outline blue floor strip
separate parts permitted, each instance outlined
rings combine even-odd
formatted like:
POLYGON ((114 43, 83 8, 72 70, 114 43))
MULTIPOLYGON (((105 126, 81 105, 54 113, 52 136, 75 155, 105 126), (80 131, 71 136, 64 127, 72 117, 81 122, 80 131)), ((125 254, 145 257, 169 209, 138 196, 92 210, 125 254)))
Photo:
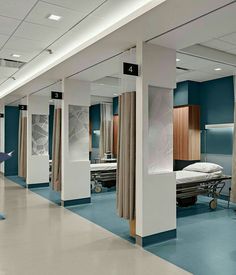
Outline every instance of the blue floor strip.
POLYGON ((12 181, 16 183, 25 188, 26 188, 26 183, 24 179, 18 176, 8 176, 5 178, 7 178, 12 181))
POLYGON ((210 210, 208 205, 210 198, 199 196, 197 204, 187 208, 177 208, 177 239, 168 241, 161 244, 149 246, 146 249, 150 252, 186 270, 196 275, 231 275, 236 274, 236 240, 235 236, 236 228, 236 216, 233 209, 227 209, 227 201, 218 200, 218 208, 214 211, 210 210))
POLYGON ((129 224, 127 220, 119 218, 116 212, 116 194, 115 190, 109 190, 111 191, 103 192, 98 194, 94 193, 91 197, 91 203, 77 206, 70 207, 66 208, 73 212, 78 214, 83 217, 115 234, 133 243, 134 243, 134 239, 129 236, 129 224))

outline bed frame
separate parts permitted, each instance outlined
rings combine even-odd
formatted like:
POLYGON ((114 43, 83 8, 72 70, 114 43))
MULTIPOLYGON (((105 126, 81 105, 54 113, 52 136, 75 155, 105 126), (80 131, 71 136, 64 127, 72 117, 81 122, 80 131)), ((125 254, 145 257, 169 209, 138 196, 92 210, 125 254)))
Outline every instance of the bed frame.
MULTIPOLYGON (((197 200, 197 196, 200 195, 206 194, 210 197, 212 197, 212 199, 209 204, 209 206, 212 210, 216 209, 217 205, 217 199, 220 195, 226 183, 225 181, 227 180, 231 180, 231 176, 228 176, 224 175, 223 177, 208 180, 191 182, 187 183, 181 183, 177 184, 177 202, 179 206, 188 206, 183 204, 185 203, 183 202, 189 202, 187 203, 194 204, 197 200)), ((229 199, 228 201, 228 208, 229 206, 229 199)))
POLYGON ((96 193, 100 193, 102 191, 102 187, 111 187, 115 185, 116 177, 116 169, 113 169, 109 170, 103 170, 91 171, 91 181, 92 181, 91 185, 91 189, 95 191, 96 193))

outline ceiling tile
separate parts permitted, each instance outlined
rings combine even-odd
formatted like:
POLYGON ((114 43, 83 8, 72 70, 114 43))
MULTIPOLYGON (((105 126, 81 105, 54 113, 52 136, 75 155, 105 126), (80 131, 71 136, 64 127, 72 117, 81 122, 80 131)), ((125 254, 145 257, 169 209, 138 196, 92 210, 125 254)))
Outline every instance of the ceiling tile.
POLYGON ((232 49, 227 51, 227 52, 232 54, 236 55, 236 48, 232 49))
POLYGON ((236 45, 236 32, 220 37, 221 40, 232 43, 236 45))
POLYGON ((8 17, 19 19, 23 19, 34 5, 37 1, 38 0, 0 0, 0 15, 2 15, 8 17))
POLYGON ((178 67, 181 67, 193 70, 197 70, 201 68, 205 67, 209 65, 209 61, 201 58, 195 57, 189 55, 177 53, 179 54, 177 56, 180 60, 177 64, 178 67))
POLYGON ((6 42, 9 37, 10 36, 2 35, 0 33, 0 47, 2 47, 6 42))
POLYGON ((58 29, 40 25, 26 22, 25 22, 21 24, 21 25, 17 30, 14 35, 16 37, 17 37, 34 40, 37 41, 42 41, 46 44, 48 44, 52 42, 59 36, 61 32, 58 29))
POLYGON ((1 50, 0 51, 0 58, 9 59, 18 60, 23 62, 27 62, 31 60, 33 57, 37 55, 38 51, 32 51, 32 50, 27 52, 18 50, 6 49, 5 47, 1 50), (12 57, 12 53, 21 55, 20 58, 16 58, 12 57))
POLYGON ((199 82, 206 81, 218 78, 222 76, 211 74, 210 74, 203 72, 195 71, 193 71, 191 72, 177 76, 177 82, 185 81, 188 80, 195 81, 199 82))
POLYGON ((27 17, 25 21, 51 27, 58 28, 62 30, 66 30, 82 19, 84 16, 83 14, 77 11, 72 10, 44 2, 39 2, 32 11, 27 17), (50 14, 52 14, 57 15, 63 17, 58 21, 54 21, 47 18, 50 14))
POLYGON ((17 68, 13 68, 1 67, 0 65, 0 75, 5 77, 9 77, 13 74, 18 70, 17 68))
POLYGON ((47 45, 47 43, 41 41, 37 41, 21 38, 15 37, 11 37, 7 43, 6 44, 4 48, 11 50, 22 52, 29 53, 37 51, 38 52, 42 51, 47 45))
POLYGON ((200 71, 216 75, 233 75, 236 71, 236 67, 215 62, 215 63, 210 64, 206 67, 200 69, 200 71), (223 70, 216 71, 215 72, 215 68, 220 68, 223 70))
POLYGON ((231 43, 223 41, 224 40, 215 39, 211 40, 200 44, 211 48, 217 49, 223 51, 225 51, 235 48, 235 45, 231 43))
POLYGON ((87 1, 81 0, 47 0, 47 2, 53 4, 58 5, 62 7, 65 7, 69 9, 78 11, 84 14, 85 15, 92 11, 93 10, 105 1, 103 0, 85 0, 87 1))
POLYGON ((19 25, 21 21, 16 19, 8 18, 9 17, 0 16, 0 34, 9 35, 9 37, 12 33, 17 27, 19 25))

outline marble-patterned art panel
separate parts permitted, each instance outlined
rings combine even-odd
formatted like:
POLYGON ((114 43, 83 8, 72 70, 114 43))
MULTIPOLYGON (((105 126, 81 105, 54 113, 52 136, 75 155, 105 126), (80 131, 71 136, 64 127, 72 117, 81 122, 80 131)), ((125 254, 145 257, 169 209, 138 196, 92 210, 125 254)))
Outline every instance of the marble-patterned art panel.
POLYGON ((48 116, 46 115, 33 114, 32 117, 32 155, 47 155, 48 153, 48 146, 49 148, 48 137, 49 126, 48 121, 48 116))
POLYGON ((148 154, 149 162, 148 171, 150 174, 164 172, 173 171, 173 101, 172 90, 163 88, 149 86, 149 150, 148 154))
POLYGON ((89 107, 83 106, 69 105, 69 149, 70 159, 73 160, 88 160, 89 154, 89 107))

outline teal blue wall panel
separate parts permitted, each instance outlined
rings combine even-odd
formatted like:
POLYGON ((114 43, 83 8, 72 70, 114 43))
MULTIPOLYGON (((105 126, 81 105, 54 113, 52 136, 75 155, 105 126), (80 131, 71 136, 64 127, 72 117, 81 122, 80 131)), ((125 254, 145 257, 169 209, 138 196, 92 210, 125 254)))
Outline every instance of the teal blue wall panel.
POLYGON ((213 124, 232 123, 234 120, 234 93, 233 78, 231 75, 230 77, 226 77, 214 80, 203 82, 201 83, 200 88, 201 120, 201 128, 203 129, 206 124, 213 124))
POLYGON ((191 105, 200 105, 200 87, 201 83, 192 81, 189 81, 188 84, 188 92, 189 90, 188 99, 188 104, 191 105))
POLYGON ((51 161, 52 157, 52 150, 53 134, 53 129, 54 113, 54 105, 50 105, 49 108, 49 157, 51 161))
MULTIPOLYGON (((233 123, 234 119, 234 91, 233 78, 231 75, 230 77, 226 77, 209 81, 203 82, 200 85, 200 94, 201 116, 201 129, 204 129, 206 124, 216 124, 233 123)), ((205 139, 201 139, 202 144, 201 148, 203 154, 207 148, 207 154, 223 154, 230 155, 232 154, 233 138, 232 129, 207 129, 206 132, 206 138, 207 146, 205 146, 205 139)))
POLYGON ((12 158, 5 162, 5 176, 19 175, 18 174, 18 142, 19 122, 19 108, 14 106, 6 106, 5 109, 5 152, 9 152, 14 150, 14 153, 12 158))
POLYGON ((118 108, 119 104, 118 101, 119 103, 119 98, 118 97, 114 97, 113 100, 113 115, 118 115, 118 108))
POLYGON ((94 133, 94 130, 100 130, 100 104, 95 104, 97 105, 92 105, 90 108, 90 120, 92 127, 92 148, 99 148, 100 135, 94 133))
POLYGON ((185 81, 178 83, 177 87, 174 91, 174 106, 185 105, 200 105, 201 128, 203 131, 201 135, 201 152, 204 153, 207 147, 207 153, 212 154, 232 154, 232 132, 230 129, 218 130, 217 129, 204 131, 206 124, 215 124, 232 123, 234 120, 234 94, 233 77, 231 76, 204 82, 185 81), (206 138, 207 146, 205 146, 205 136, 206 138))
POLYGON ((183 81, 185 82, 181 82, 177 83, 177 86, 175 90, 174 91, 174 106, 188 105, 188 81, 183 81))
POLYGON ((207 142, 206 150, 207 154, 221 154, 230 155, 232 154, 233 146, 233 129, 231 128, 224 128, 222 129, 208 129, 206 133, 206 144, 207 142))

